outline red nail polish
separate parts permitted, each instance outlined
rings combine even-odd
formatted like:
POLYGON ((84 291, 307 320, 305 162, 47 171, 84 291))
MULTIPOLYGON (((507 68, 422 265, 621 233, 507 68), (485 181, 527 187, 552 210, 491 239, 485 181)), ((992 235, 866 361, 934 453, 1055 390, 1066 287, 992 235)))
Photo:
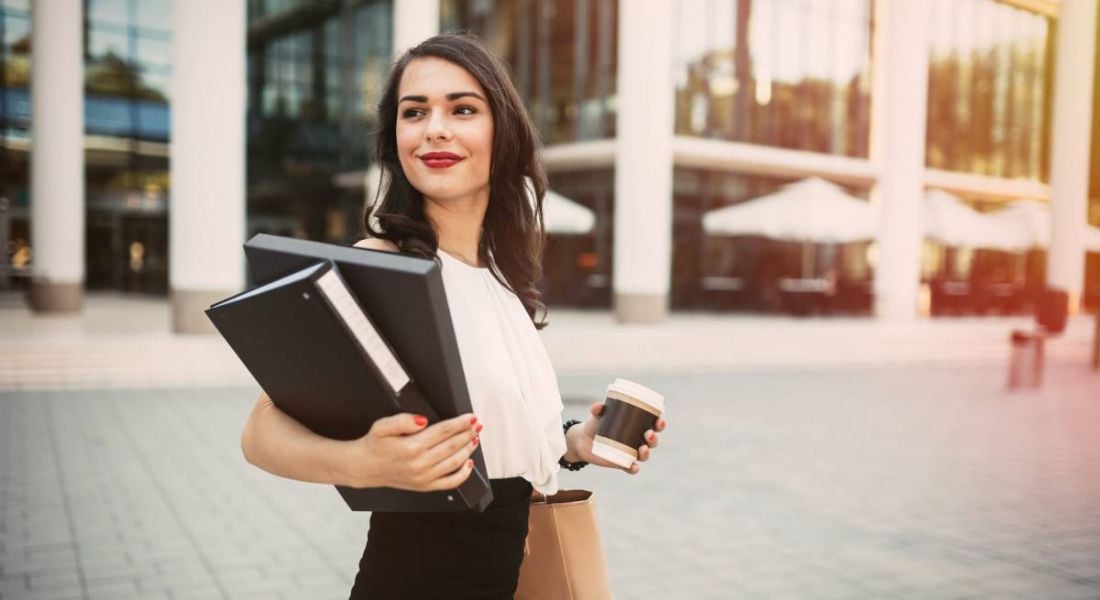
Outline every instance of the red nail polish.
POLYGON ((417 426, 422 426, 426 425, 428 421, 426 417, 419 415, 414 416, 414 421, 417 426))
POLYGON ((478 417, 474 416, 470 418, 470 423, 473 424, 477 423, 477 418, 478 417))
POLYGON ((476 432, 479 433, 482 431, 483 427, 484 426, 479 424, 476 428, 476 432))
POLYGON ((471 442, 473 446, 477 446, 479 442, 479 439, 475 437, 476 438, 473 438, 472 442, 471 442))

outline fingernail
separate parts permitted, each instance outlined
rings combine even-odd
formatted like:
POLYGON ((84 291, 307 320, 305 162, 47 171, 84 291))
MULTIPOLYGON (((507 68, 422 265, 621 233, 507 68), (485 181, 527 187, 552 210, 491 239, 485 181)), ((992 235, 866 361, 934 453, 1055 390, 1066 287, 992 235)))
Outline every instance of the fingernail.
POLYGON ((477 422, 477 418, 476 416, 472 416, 470 420, 471 425, 472 424, 474 424, 477 422))
POLYGON ((472 468, 473 466, 473 460, 467 460, 465 466, 467 468, 472 468))
POLYGON ((479 439, 475 437, 476 438, 473 438, 472 442, 471 442, 473 446, 477 446, 479 442, 479 439))
POLYGON ((415 415, 417 416, 414 416, 414 420, 415 424, 419 426, 423 426, 427 424, 427 418, 423 416, 419 415, 415 415))
POLYGON ((483 427, 483 425, 479 424, 476 428, 476 432, 479 433, 482 431, 483 427))

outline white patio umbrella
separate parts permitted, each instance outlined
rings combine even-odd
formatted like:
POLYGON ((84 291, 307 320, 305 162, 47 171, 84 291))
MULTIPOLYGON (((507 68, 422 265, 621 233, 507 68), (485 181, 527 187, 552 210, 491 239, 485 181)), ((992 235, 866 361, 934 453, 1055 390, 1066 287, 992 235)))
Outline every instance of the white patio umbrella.
POLYGON ((836 185, 815 176, 785 186, 775 192, 735 205, 709 211, 703 217, 704 231, 714 235, 758 235, 780 240, 825 243, 844 243, 874 239, 878 228, 877 211, 868 203, 851 196, 836 185))
POLYGON ((544 222, 547 233, 581 235, 590 233, 595 227, 595 215, 592 210, 558 193, 548 190, 543 200, 543 210, 544 222))
POLYGON ((1000 211, 990 214, 1008 238, 1005 249, 1021 251, 1036 247, 1045 247, 1049 245, 1051 230, 1051 219, 1049 207, 1041 202, 1030 199, 1021 199, 1010 203, 1000 211))
POLYGON ((1086 247, 1087 251, 1100 253, 1100 228, 1089 226, 1086 235, 1086 247))
MULTIPOLYGON (((579 235, 588 234, 595 228, 595 213, 590 209, 566 197, 548 189, 543 200, 543 216, 546 233, 579 235)), ((525 188, 530 202, 534 203, 533 189, 528 178, 525 188)))
POLYGON ((927 238, 949 246, 972 248, 1001 248, 1013 246, 1011 233, 1006 233, 1003 225, 989 215, 978 212, 967 205, 958 197, 939 189, 934 189, 926 191, 924 210, 924 233, 927 238))

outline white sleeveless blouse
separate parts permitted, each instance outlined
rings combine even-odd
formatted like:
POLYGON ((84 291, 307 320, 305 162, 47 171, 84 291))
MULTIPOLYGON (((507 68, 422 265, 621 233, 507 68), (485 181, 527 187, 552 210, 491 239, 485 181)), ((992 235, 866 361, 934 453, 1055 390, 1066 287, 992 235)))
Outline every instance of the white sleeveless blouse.
POLYGON ((561 419, 563 407, 554 369, 535 327, 519 299, 495 278, 489 268, 475 268, 440 250, 441 273, 474 413, 484 427, 480 435, 480 442, 490 478, 524 477, 541 493, 552 494, 557 491, 558 462, 566 448, 561 419))

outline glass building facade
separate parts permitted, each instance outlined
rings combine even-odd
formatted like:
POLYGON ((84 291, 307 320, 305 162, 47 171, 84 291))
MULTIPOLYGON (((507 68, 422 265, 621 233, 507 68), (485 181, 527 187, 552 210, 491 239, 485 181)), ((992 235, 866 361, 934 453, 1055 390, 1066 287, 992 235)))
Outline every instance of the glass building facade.
MULTIPOLYGON (((263 232, 343 243, 358 239, 375 104, 392 56, 394 20, 393 0, 247 0, 247 235, 263 232)), ((736 147, 871 164, 874 0, 677 0, 672 13, 670 62, 675 140, 710 140, 736 147)), ((85 112, 87 192, 87 288, 165 293, 167 287, 167 230, 172 0, 84 0, 85 112)), ((932 171, 1048 185, 1056 19, 1005 0, 929 0, 928 91, 925 164, 932 171)), ((812 311, 818 308, 776 290, 778 280, 829 280, 837 295, 829 311, 867 312, 876 252, 872 242, 838 245, 787 243, 756 237, 718 237, 703 231, 703 216, 709 211, 752 200, 812 174, 793 172, 780 176, 742 165, 702 167, 677 161, 673 170, 671 306, 680 309, 812 311)), ((616 138, 619 0, 440 0, 440 30, 477 33, 505 58, 546 147, 556 152, 616 138)), ((0 241, 7 250, 0 285, 19 285, 29 260, 28 196, 30 0, 0 0, 0 241)), ((551 189, 593 211, 596 227, 586 235, 552 235, 547 250, 545 289, 552 304, 606 307, 612 303, 615 196, 613 166, 550 161, 551 189)), ((921 272, 928 285, 1034 286, 1044 279, 1045 252, 1011 253, 943 247, 926 241, 921 272)), ((1100 136, 1093 126, 1090 222, 1100 227, 1100 136)), ((1000 209, 1005 200, 960 191, 963 200, 982 212, 1000 209)), ((1087 264, 1091 303, 1100 298, 1100 257, 1092 253, 1087 264)), ((870 181, 842 180, 847 194, 867 201, 870 181)), ((1020 306, 986 304, 993 310, 1018 310, 1020 306)))
MULTIPOLYGON (((674 40, 675 135, 866 159, 869 155, 871 102, 871 35, 874 20, 870 0, 690 0, 677 4, 674 40)), ((800 178, 686 168, 674 170, 674 193, 671 307, 802 312, 819 309, 800 294, 785 293, 779 286, 785 281, 836 276, 841 293, 828 310, 868 311, 870 273, 865 243, 840 246, 796 244, 752 236, 710 236, 703 230, 704 213, 767 195, 800 178)), ((866 200, 869 190, 848 188, 850 194, 866 200)))
MULTIPOLYGON (((515 82, 546 147, 615 138, 618 0, 442 0, 441 5, 441 31, 469 31, 485 39, 512 68, 515 82)), ((594 230, 588 235, 551 235, 546 248, 544 294, 550 304, 603 307, 610 306, 614 202, 613 170, 603 168, 572 172, 550 171, 551 189, 593 211, 596 217, 594 230)))
POLYGON ((470 31, 484 38, 513 68, 518 91, 527 100, 529 112, 546 145, 611 138, 615 136, 615 99, 617 64, 617 0, 441 0, 441 31, 470 31))
POLYGON ((29 60, 31 29, 29 0, 0 0, 0 254, 0 289, 26 284, 30 262, 29 229, 28 157, 30 118, 29 95, 30 64, 29 60))
MULTIPOLYGON (((870 160, 874 10, 873 0, 683 0, 674 4, 672 69, 675 92, 675 135, 864 160, 870 160)), ((997 0, 935 0, 930 7, 926 164, 930 169, 1048 183, 1054 31, 1052 18, 997 0)), ((776 288, 781 280, 828 281, 835 294, 828 311, 869 312, 876 251, 872 242, 837 245, 789 243, 753 237, 711 237, 701 227, 705 212, 766 195, 803 177, 775 177, 738 168, 722 171, 677 166, 674 171, 671 306, 678 309, 709 308, 804 312, 818 308, 776 288)), ((614 1, 447 0, 441 3, 443 30, 469 30, 488 39, 513 67, 516 79, 547 146, 615 136, 613 68, 605 75, 599 65, 615 66, 614 46, 604 49, 616 30, 614 1)), ((611 295, 601 288, 612 278, 614 171, 606 168, 551 169, 551 187, 594 211, 598 225, 590 236, 551 236, 547 296, 554 302, 609 306, 611 295)), ((942 280, 1027 287, 1043 280, 1044 252, 1019 253, 945 248, 926 241, 922 256, 922 275, 927 283, 942 280)), ((997 210, 1004 200, 964 195, 964 200, 980 210, 997 210)), ((963 310, 1021 310, 1021 304, 981 302, 963 310)), ((871 189, 847 184, 843 188, 854 198, 868 200, 871 189)))
POLYGON ((1053 27, 1048 17, 992 0, 933 0, 931 8, 928 117, 926 160, 928 167, 1004 178, 1049 181, 1050 100, 1053 82, 1053 27))
POLYGON ((168 259, 169 143, 171 55, 171 0, 86 0, 85 5, 85 41, 86 227, 86 289, 108 289, 164 294, 168 289, 168 259))
POLYGON ((677 4, 675 35, 676 134, 857 157, 868 157, 870 122, 870 38, 872 13, 869 0, 686 0, 677 4))
POLYGON ((392 3, 388 1, 298 2, 286 0, 250 0, 248 4, 248 79, 247 174, 249 235, 264 232, 346 244, 361 237, 360 219, 363 202, 363 175, 367 165, 374 109, 389 66, 392 44, 392 3))
MULTIPOLYGON (((169 84, 171 73, 171 0, 86 0, 84 4, 84 113, 86 184, 86 287, 162 294, 167 291, 167 212, 168 192, 169 84)), ((30 1, 6 0, 0 6, 0 70, 0 174, 0 203, 8 208, 0 213, 0 238, 6 247, 6 261, 0 262, 0 286, 25 285, 30 256, 28 159, 30 116, 30 54, 31 50, 30 1)))

